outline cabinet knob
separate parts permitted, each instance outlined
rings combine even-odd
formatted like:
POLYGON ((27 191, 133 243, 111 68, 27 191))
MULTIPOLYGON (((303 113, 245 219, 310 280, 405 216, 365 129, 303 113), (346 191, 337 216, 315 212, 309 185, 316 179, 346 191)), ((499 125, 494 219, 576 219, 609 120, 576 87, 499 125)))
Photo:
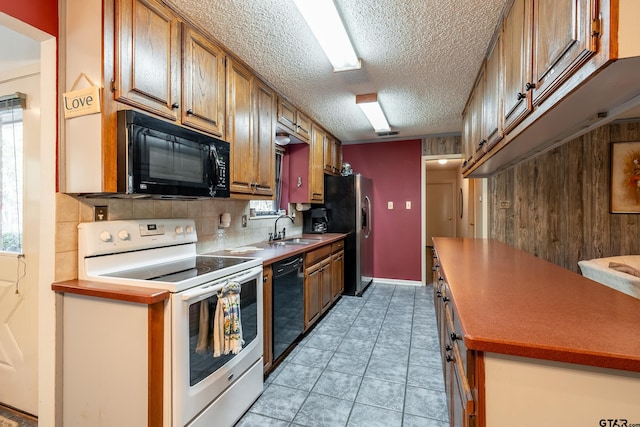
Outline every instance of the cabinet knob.
POLYGON ((526 94, 524 93, 519 92, 517 95, 517 100, 519 101, 525 98, 526 98, 526 94))
POLYGON ((263 283, 266 283, 267 282, 267 278, 265 277, 263 277, 263 283))
POLYGON ((190 109, 186 111, 187 115, 193 115, 193 111, 194 110, 190 109))
POLYGON ((461 340, 462 338, 462 337, 454 332, 451 332, 450 335, 451 340, 455 342, 457 340, 461 340))
POLYGON ((445 347, 446 352, 447 351, 450 351, 454 348, 450 345, 448 343, 445 347))
POLYGON ((482 139, 479 143, 479 147, 482 147, 487 141, 484 139, 482 139))
POLYGON ((436 294, 437 298, 441 298, 441 294, 442 295, 440 291, 436 292, 436 294))
POLYGON ((179 103, 175 102, 172 105, 172 109, 178 109, 179 107, 179 103))
POLYGON ((443 296, 443 302, 447 302, 451 300, 449 298, 445 296, 444 298, 443 296))
POLYGON ((446 357, 446 361, 449 362, 454 362, 455 360, 455 358, 450 355, 447 355, 446 357))
POLYGON ((535 83, 527 82, 525 86, 526 90, 529 91, 532 89, 534 89, 536 87, 535 83))

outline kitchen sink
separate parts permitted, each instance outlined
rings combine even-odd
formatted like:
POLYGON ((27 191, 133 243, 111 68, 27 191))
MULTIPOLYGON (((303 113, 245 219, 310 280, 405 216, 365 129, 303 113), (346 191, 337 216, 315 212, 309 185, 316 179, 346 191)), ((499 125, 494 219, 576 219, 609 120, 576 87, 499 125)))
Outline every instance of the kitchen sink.
POLYGON ((306 238, 289 238, 284 240, 272 241, 271 244, 274 245, 306 245, 316 243, 317 243, 322 239, 306 238))

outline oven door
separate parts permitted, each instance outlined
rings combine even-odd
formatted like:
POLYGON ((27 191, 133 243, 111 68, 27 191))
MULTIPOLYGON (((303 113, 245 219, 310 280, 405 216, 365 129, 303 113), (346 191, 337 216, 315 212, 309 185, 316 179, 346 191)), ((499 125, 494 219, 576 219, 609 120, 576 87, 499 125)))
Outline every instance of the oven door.
MULTIPOLYGON (((205 409, 219 396, 231 386, 240 386, 241 376, 258 361, 262 366, 263 338, 262 266, 255 268, 172 295, 172 367, 173 425, 182 426, 186 424, 205 409), (244 344, 240 352, 214 357, 213 342, 213 326, 218 304, 217 292, 230 281, 235 281, 241 284, 240 299, 240 311, 241 325, 244 344)), ((262 376, 259 377, 260 387, 262 391, 262 376)), ((250 388, 255 389, 256 384, 252 384, 250 388)))

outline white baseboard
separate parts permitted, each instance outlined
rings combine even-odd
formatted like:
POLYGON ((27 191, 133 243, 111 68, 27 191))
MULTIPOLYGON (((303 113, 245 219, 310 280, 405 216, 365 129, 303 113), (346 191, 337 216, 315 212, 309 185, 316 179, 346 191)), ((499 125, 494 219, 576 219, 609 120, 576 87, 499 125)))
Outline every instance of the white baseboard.
POLYGON ((399 279, 377 278, 373 278, 373 283, 378 284, 400 285, 407 286, 423 286, 422 282, 420 281, 416 281, 399 279))

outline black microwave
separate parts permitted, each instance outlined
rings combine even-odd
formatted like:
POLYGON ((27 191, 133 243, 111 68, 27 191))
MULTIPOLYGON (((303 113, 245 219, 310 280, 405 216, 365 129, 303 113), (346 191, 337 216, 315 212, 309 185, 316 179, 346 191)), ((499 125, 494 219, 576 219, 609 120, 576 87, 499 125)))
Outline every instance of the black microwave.
POLYGON ((230 197, 229 182, 229 160, 230 144, 225 141, 167 122, 133 110, 122 110, 117 112, 118 130, 118 192, 172 198, 211 197, 221 198, 230 197))

